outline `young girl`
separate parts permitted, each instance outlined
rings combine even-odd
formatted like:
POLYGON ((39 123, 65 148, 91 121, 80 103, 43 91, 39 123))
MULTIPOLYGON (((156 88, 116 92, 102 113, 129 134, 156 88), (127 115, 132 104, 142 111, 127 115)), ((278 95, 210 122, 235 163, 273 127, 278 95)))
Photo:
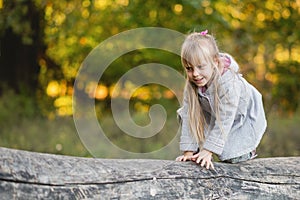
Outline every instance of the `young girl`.
POLYGON ((187 75, 187 79, 184 91, 184 95, 183 106, 177 111, 181 124, 180 150, 184 153, 175 159, 178 161, 193 161, 208 169, 213 168, 212 157, 213 153, 217 155, 221 161, 235 163, 253 159, 256 155, 255 150, 259 143, 263 135, 266 128, 266 121, 261 94, 238 73, 239 66, 236 62, 230 55, 219 52, 215 39, 205 31, 198 33, 193 33, 187 36, 182 46, 181 54, 182 64, 187 75))

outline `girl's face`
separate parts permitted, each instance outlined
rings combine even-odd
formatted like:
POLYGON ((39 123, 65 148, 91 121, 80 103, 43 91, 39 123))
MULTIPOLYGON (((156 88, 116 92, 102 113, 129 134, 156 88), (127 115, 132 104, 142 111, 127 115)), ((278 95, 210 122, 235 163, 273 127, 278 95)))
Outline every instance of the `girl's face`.
POLYGON ((196 86, 200 87, 204 87, 205 86, 209 83, 213 76, 214 70, 213 71, 213 67, 211 64, 204 62, 202 62, 201 65, 195 66, 190 66, 188 64, 185 68, 190 82, 193 82, 196 86))

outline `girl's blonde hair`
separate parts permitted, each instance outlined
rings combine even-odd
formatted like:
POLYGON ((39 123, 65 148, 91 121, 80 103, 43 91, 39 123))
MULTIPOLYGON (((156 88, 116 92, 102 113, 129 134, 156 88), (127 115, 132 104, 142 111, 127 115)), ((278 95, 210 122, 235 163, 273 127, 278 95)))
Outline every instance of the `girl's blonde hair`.
MULTIPOLYGON (((208 84, 212 85, 214 89, 214 107, 212 111, 215 113, 216 121, 219 125, 221 127, 220 119, 219 115, 220 99, 218 94, 220 89, 218 82, 221 75, 220 70, 222 66, 220 65, 222 64, 219 59, 219 50, 217 46, 216 42, 213 36, 209 34, 203 34, 194 32, 188 35, 184 42, 182 46, 181 53, 181 61, 184 68, 189 67, 195 67, 199 65, 204 61, 210 66, 213 67, 214 72, 211 79, 208 84)), ((188 76, 185 87, 185 94, 188 102, 188 109, 189 123, 190 131, 193 137, 197 140, 198 144, 202 144, 205 138, 204 132, 208 125, 198 98, 198 88, 195 84, 188 80, 188 76)))

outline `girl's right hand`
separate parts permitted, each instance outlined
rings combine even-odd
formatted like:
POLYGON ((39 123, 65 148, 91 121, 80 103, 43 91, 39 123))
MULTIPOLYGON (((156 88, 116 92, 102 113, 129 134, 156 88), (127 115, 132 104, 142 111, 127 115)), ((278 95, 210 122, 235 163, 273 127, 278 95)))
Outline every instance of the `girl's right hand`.
POLYGON ((186 161, 190 161, 192 159, 193 153, 192 151, 187 151, 182 155, 177 157, 176 160, 177 161, 181 161, 185 162, 186 161))

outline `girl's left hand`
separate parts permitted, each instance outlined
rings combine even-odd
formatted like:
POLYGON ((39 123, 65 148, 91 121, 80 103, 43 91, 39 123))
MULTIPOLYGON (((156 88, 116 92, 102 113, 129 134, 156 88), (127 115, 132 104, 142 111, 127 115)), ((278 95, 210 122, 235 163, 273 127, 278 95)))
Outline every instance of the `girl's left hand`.
POLYGON ((199 162, 202 167, 204 167, 206 164, 206 169, 210 169, 210 166, 213 170, 214 168, 214 166, 212 162, 212 152, 211 152, 207 150, 204 149, 202 150, 198 153, 192 156, 191 159, 193 161, 194 161, 199 164, 199 162))

